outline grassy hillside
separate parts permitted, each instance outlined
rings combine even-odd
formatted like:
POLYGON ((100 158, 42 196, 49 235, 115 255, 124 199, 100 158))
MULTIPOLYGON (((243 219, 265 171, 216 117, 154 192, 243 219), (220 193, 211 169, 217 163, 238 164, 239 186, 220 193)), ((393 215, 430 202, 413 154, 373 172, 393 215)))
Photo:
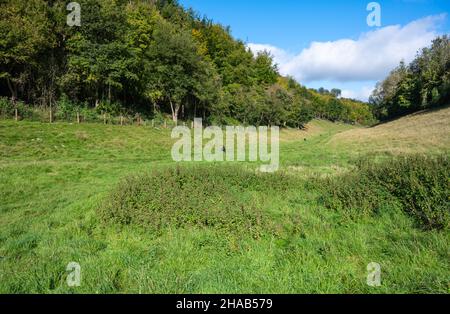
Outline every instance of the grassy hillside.
POLYGON ((384 134, 400 134, 401 123, 409 133, 408 151, 420 151, 431 145, 448 152, 449 110, 445 109, 428 115, 448 128, 424 125, 414 133, 414 119, 421 119, 420 115, 370 129, 364 129, 322 121, 312 121, 306 131, 286 130, 281 133, 281 156, 282 171, 272 175, 260 176, 254 174, 255 165, 247 163, 223 167, 202 163, 193 167, 183 166, 177 176, 191 184, 180 190, 171 190, 172 167, 170 131, 133 126, 108 126, 93 124, 45 124, 26 122, 0 121, 0 292, 91 293, 324 293, 449 292, 449 232, 444 230, 426 231, 416 226, 414 219, 395 206, 355 219, 325 206, 321 200, 322 187, 316 184, 318 177, 338 175, 354 168, 353 163, 357 157, 373 150, 394 151, 399 145, 384 134), (137 209, 135 219, 122 223, 109 219, 111 215, 109 204, 119 204, 131 194, 119 195, 125 177, 139 204, 150 204, 156 195, 170 195, 165 206, 152 218, 137 209), (66 265, 74 260, 82 266, 82 285, 71 289, 66 284, 66 265), (382 265, 382 286, 377 288, 366 286, 367 266, 372 261, 382 265), (199 220, 202 208, 211 208, 208 222, 199 220), (436 144, 420 134, 431 134, 444 140, 436 144), (155 217, 166 223, 154 225, 155 217), (215 200, 215 204, 205 204, 205 199, 215 200), (182 199, 186 201, 178 207, 176 201, 182 199), (148 171, 157 174, 146 179, 148 171), (236 208, 246 214, 239 215, 236 208))
POLYGON ((333 137, 331 144, 342 149, 360 152, 380 152, 393 154, 421 152, 433 152, 444 151, 448 153, 450 148, 450 106, 430 111, 419 112, 393 121, 381 124, 372 128, 365 128, 355 129, 340 133, 333 137))

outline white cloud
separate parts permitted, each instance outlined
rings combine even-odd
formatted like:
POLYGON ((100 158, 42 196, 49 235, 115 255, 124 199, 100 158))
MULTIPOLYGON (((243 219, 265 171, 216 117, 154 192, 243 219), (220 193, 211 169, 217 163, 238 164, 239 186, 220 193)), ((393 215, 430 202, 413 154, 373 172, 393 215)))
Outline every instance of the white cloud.
MULTIPOLYGON (((255 52, 266 50, 270 52, 274 57, 275 62, 279 65, 280 72, 284 75, 290 75, 303 83, 313 82, 325 80, 339 82, 355 82, 381 80, 402 60, 408 63, 414 58, 418 50, 429 45, 434 38, 438 35, 437 30, 439 23, 446 19, 446 14, 436 15, 414 21, 404 26, 397 25, 384 27, 361 35, 357 40, 348 39, 326 42, 312 42, 310 46, 296 55, 271 45, 255 44, 248 44, 249 48, 255 52)), ((359 91, 346 91, 348 96, 350 93, 357 94, 365 94, 367 90, 359 91)))
POLYGON ((367 101, 374 89, 374 86, 365 86, 361 88, 354 90, 345 89, 343 90, 342 91, 341 97, 346 98, 356 99, 360 100, 367 101))
POLYGON ((268 51, 274 57, 274 61, 280 66, 282 66, 290 62, 294 57, 295 56, 285 51, 284 50, 271 45, 263 44, 256 44, 250 43, 246 46, 250 48, 252 52, 256 53, 264 51, 268 51))

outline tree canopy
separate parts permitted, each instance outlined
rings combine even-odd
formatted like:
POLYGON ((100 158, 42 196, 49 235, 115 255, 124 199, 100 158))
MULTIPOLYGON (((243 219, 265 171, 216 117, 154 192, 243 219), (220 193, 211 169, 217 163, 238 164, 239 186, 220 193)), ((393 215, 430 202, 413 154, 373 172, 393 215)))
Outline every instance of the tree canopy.
POLYGON ((450 100, 450 41, 449 36, 445 35, 435 39, 430 47, 426 47, 419 52, 414 60, 408 66, 402 61, 399 66, 390 73, 386 79, 378 83, 376 88, 371 97, 370 101, 378 118, 382 120, 394 118, 421 110, 440 106, 448 104, 450 100))
MULTIPOLYGON (((317 91, 305 88, 291 78, 282 77, 268 52, 252 53, 243 42, 233 38, 229 29, 180 6, 175 0, 78 0, 81 6, 81 25, 71 27, 66 24, 66 0, 1 0, 0 5, 0 94, 36 106, 57 106, 60 102, 86 105, 90 107, 112 112, 138 112, 144 115, 167 114, 174 120, 202 117, 211 123, 245 123, 257 125, 264 124, 297 127, 302 127, 314 117, 358 123, 367 123, 373 120, 367 105, 361 102, 339 98, 342 92, 338 89, 317 91)), ((434 85, 425 87, 433 94, 434 85)))

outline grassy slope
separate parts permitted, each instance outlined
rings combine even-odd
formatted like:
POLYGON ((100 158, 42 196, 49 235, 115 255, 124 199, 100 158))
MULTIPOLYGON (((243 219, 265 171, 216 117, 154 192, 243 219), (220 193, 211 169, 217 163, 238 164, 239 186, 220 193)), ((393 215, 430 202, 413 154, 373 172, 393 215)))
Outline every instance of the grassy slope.
POLYGON ((387 153, 392 154, 422 152, 432 152, 443 151, 450 152, 450 107, 448 107, 428 112, 421 112, 368 129, 356 129, 341 133, 335 136, 332 141, 332 144, 341 149, 352 151, 366 151, 387 153))
POLYGON ((359 154, 376 148, 376 141, 350 149, 340 141, 341 136, 348 137, 351 132, 373 132, 322 121, 314 121, 307 132, 287 131, 282 132, 281 159, 283 168, 304 179, 304 184, 288 187, 285 195, 273 192, 242 191, 261 200, 260 205, 282 228, 277 236, 267 234, 256 240, 244 234, 224 233, 214 229, 173 229, 157 235, 132 227, 122 229, 100 223, 95 209, 123 176, 172 163, 170 156, 170 131, 145 128, 95 125, 44 124, 23 122, 0 121, 0 292, 148 293, 249 292, 259 293, 342 292, 448 292, 449 264, 449 235, 441 232, 426 232, 416 229, 409 218, 395 210, 354 222, 324 208, 317 203, 318 192, 308 187, 308 176, 318 173, 337 173, 348 168, 351 160, 359 154), (382 265, 383 287, 371 288, 366 285, 366 265, 374 260, 382 265), (67 288, 65 266, 72 261, 80 262, 82 269, 82 286, 77 288, 67 288))

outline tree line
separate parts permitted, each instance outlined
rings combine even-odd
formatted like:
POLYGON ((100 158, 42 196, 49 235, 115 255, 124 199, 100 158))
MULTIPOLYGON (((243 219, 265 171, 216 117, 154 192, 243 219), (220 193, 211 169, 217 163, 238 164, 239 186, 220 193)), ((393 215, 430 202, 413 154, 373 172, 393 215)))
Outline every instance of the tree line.
POLYGON ((117 115, 138 112, 149 117, 168 115, 175 121, 202 117, 210 123, 224 124, 239 123, 258 125, 275 125, 301 128, 314 117, 346 122, 368 124, 374 120, 369 105, 358 101, 340 98, 340 91, 335 89, 331 91, 308 89, 289 77, 282 77, 268 52, 253 54, 243 42, 233 38, 229 29, 189 9, 185 9, 174 0, 78 0, 81 6, 81 26, 69 27, 66 23, 68 1, 58 0, 0 0, 0 95, 9 98, 14 105, 18 100, 34 106, 57 107, 67 110, 81 107, 117 115))
POLYGON ((441 106, 449 104, 450 100, 450 41, 449 36, 445 35, 435 39, 430 47, 423 48, 417 55, 415 59, 407 66, 404 61, 388 75, 386 79, 378 83, 370 99, 374 113, 378 119, 385 120, 394 118, 422 110, 441 106))

